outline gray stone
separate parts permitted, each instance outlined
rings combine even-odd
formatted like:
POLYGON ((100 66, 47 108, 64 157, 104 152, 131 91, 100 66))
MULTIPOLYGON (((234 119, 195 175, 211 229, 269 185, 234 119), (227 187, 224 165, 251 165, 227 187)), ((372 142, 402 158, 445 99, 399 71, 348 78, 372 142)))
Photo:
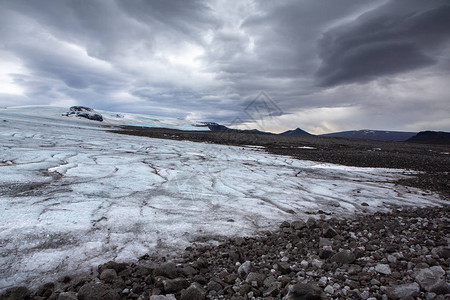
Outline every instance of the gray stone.
POLYGON ((117 272, 113 269, 107 269, 103 270, 100 276, 100 279, 108 283, 110 283, 114 281, 117 277, 117 272))
POLYGON ((390 287, 387 288, 386 291, 387 296, 391 299, 399 299, 409 297, 416 297, 420 291, 420 288, 418 284, 414 282, 415 283, 408 283, 390 287))
POLYGON ((36 294, 39 296, 46 298, 50 297, 52 294, 54 290, 55 286, 55 284, 51 282, 50 282, 41 286, 38 290, 36 294))
POLYGON ((21 286, 17 287, 8 288, 3 294, 0 295, 0 299, 9 300, 22 300, 29 299, 30 295, 30 291, 25 287, 21 286))
POLYGON ((361 272, 362 268, 361 266, 354 264, 352 264, 348 269, 348 274, 352 275, 359 274, 361 272))
POLYGON ((419 270, 415 278, 416 282, 425 290, 429 292, 433 292, 437 294, 444 294, 448 293, 450 289, 448 284, 444 278, 445 272, 441 266, 435 266, 419 270))
POLYGON ((314 268, 318 269, 322 268, 322 267, 324 263, 322 260, 315 258, 314 258, 311 263, 311 264, 314 268))
POLYGON ((290 287, 289 290, 287 297, 288 300, 318 300, 324 298, 322 292, 320 288, 312 284, 306 284, 298 283, 290 287))
POLYGON ((354 262, 355 260, 356 259, 354 254, 349 250, 343 250, 339 252, 331 257, 330 260, 331 262, 335 262, 339 264, 350 264, 354 262))
POLYGON ((390 265, 384 264, 377 264, 375 267, 375 271, 382 274, 386 275, 390 275, 391 274, 391 270, 389 266, 390 265))
POLYGON ((280 224, 280 228, 289 228, 291 225, 288 223, 290 222, 284 221, 280 224))
POLYGON ((390 255, 388 255, 387 259, 389 263, 391 263, 395 264, 397 261, 398 260, 394 257, 396 256, 390 255))
POLYGON ((250 272, 252 267, 252 265, 250 261, 245 261, 240 267, 239 265, 238 271, 238 275, 243 278, 247 276, 250 272))
POLYGON ((78 299, 81 300, 117 300, 120 298, 118 294, 118 293, 111 289, 106 285, 102 283, 89 283, 84 285, 80 288, 80 289, 78 293, 78 299))
POLYGON ((302 220, 297 220, 299 221, 295 221, 291 223, 291 227, 295 230, 299 230, 306 227, 307 225, 305 224, 307 223, 302 220))
POLYGON ((275 282, 276 281, 274 276, 271 275, 269 276, 268 277, 264 279, 263 284, 266 288, 268 288, 272 286, 275 282))
POLYGON ((289 274, 291 271, 290 264, 286 262, 279 262, 278 264, 277 262, 278 268, 278 270, 283 274, 289 274))
POLYGON ((170 298, 166 296, 162 295, 152 295, 151 297, 150 295, 150 300, 170 300, 170 298))
POLYGON ((76 300, 78 299, 76 293, 74 292, 62 292, 64 293, 60 293, 58 297, 58 300, 76 300))
POLYGON ((156 268, 155 268, 153 273, 155 277, 158 276, 162 276, 171 279, 178 277, 178 272, 177 268, 175 264, 170 262, 168 262, 162 264, 156 268))
POLYGON ((431 252, 436 255, 443 259, 447 259, 450 258, 450 248, 448 247, 438 246, 440 247, 433 248, 431 252))
POLYGON ((218 292, 222 290, 223 288, 221 284, 216 281, 212 280, 208 283, 207 287, 209 291, 216 291, 218 292))
POLYGON ((206 299, 206 293, 202 287, 198 284, 196 283, 192 283, 187 289, 182 291, 181 295, 181 299, 184 300, 202 300, 206 299))
POLYGON ((182 278, 178 278, 174 279, 171 279, 163 280, 163 284, 164 290, 166 293, 176 293, 188 287, 189 286, 189 282, 186 279, 182 278))
POLYGON ((331 285, 327 285, 324 290, 324 292, 329 293, 327 294, 333 295, 334 293, 334 289, 331 285))
POLYGON ((252 284, 252 282, 256 281, 257 285, 258 286, 262 286, 263 282, 264 282, 265 276, 262 274, 254 272, 250 272, 247 277, 246 280, 247 283, 252 284))
POLYGON ((329 224, 325 223, 322 228, 322 236, 326 238, 331 238, 337 235, 337 233, 329 224))
POLYGON ((319 239, 319 247, 328 246, 332 246, 332 241, 330 239, 321 237, 319 239))
POLYGON ((317 223, 315 219, 311 217, 309 217, 306 223, 307 227, 309 228, 313 228, 317 227, 317 223))
POLYGON ((360 294, 360 298, 363 300, 367 300, 369 298, 370 294, 368 291, 365 291, 360 294))

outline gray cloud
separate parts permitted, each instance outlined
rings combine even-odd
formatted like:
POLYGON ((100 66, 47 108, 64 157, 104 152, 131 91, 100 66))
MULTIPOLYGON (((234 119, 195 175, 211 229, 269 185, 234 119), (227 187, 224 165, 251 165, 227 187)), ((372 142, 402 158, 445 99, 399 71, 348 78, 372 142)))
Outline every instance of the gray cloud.
POLYGON ((362 0, 336 0, 238 1, 213 0, 180 1, 72 0, 68 1, 50 0, 43 1, 5 0, 0 5, 0 106, 39 104, 66 105, 79 104, 103 109, 178 117, 187 117, 229 123, 239 117, 245 123, 245 108, 263 89, 283 111, 278 118, 280 124, 260 129, 281 131, 293 127, 302 127, 316 132, 367 127, 402 130, 416 126, 417 130, 435 128, 450 130, 450 121, 432 110, 449 111, 445 82, 450 80, 448 52, 450 9, 446 1, 362 0), (349 120, 349 113, 361 114, 349 120), (412 114, 418 120, 408 121, 412 114), (420 114, 426 110, 425 120, 420 114))
MULTIPOLYGON (((365 82, 384 75, 391 75, 409 71, 435 64, 437 60, 433 57, 435 53, 450 42, 450 5, 440 5, 430 8, 429 3, 425 5, 411 6, 417 10, 403 10, 397 11, 393 8, 399 3, 389 3, 377 9, 361 16, 354 21, 326 32, 320 42, 320 56, 323 62, 317 74, 320 84, 324 86, 356 82, 365 82)), ((414 4, 412 2, 398 1, 406 5, 414 4)))

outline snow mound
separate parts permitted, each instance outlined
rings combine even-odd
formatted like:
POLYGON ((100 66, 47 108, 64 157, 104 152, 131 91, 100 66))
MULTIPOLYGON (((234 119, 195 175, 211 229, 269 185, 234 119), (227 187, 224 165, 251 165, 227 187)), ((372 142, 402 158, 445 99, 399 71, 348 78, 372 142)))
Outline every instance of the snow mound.
POLYGON ((184 119, 129 113, 115 112, 100 110, 95 110, 89 107, 81 106, 72 106, 68 111, 68 107, 46 106, 18 106, 1 109, 2 113, 26 116, 40 117, 48 123, 59 123, 63 122, 87 126, 109 125, 122 126, 132 126, 174 129, 196 131, 209 131, 208 127, 200 127, 197 123, 184 119))

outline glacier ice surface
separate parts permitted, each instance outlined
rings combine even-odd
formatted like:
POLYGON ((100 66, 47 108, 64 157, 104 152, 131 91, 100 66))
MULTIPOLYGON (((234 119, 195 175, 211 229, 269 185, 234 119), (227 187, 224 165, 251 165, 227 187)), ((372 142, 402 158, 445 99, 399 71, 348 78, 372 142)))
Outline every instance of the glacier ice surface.
POLYGON ((368 210, 387 210, 393 205, 439 205, 440 201, 436 195, 423 195, 422 191, 395 185, 390 182, 402 176, 402 170, 351 167, 298 160, 288 157, 271 155, 256 147, 240 147, 119 135, 94 122, 61 117, 37 110, 5 109, 0 112, 0 290, 18 284, 39 284, 66 274, 85 272, 99 264, 110 260, 127 261, 148 253, 166 254, 178 252, 194 242, 200 242, 205 236, 219 241, 222 237, 251 235, 261 230, 274 229, 282 220, 308 217, 305 213, 320 210, 332 212, 337 216, 346 215, 359 211, 363 202, 369 203, 368 210))

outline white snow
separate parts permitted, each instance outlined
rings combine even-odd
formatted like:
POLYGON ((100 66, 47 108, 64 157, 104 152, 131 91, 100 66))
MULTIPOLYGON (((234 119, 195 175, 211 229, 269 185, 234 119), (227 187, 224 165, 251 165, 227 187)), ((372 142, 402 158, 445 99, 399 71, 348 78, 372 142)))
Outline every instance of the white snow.
POLYGON ((362 209, 361 202, 369 203, 368 210, 386 210, 395 205, 439 205, 440 199, 434 194, 423 195, 420 190, 393 185, 392 181, 402 176, 402 170, 350 167, 297 160, 289 157, 271 155, 257 148, 227 146, 183 141, 163 140, 114 134, 96 122, 63 117, 37 109, 0 110, 0 290, 15 285, 27 283, 37 285, 64 275, 85 271, 109 260, 132 260, 147 253, 174 254, 202 237, 243 236, 274 228, 283 220, 308 217, 306 212, 328 211, 337 216, 351 214, 362 209))
POLYGON ((47 121, 52 120, 58 122, 64 119, 83 124, 98 125, 123 125, 147 127, 166 128, 196 131, 209 131, 208 127, 201 127, 195 126, 195 122, 183 119, 164 117, 159 117, 141 114, 125 113, 120 113, 101 110, 94 110, 95 113, 101 114, 103 118, 103 122, 94 121, 73 115, 65 117, 62 117, 70 110, 66 107, 44 106, 17 106, 1 110, 8 114, 16 114, 42 117, 47 119, 47 121))

